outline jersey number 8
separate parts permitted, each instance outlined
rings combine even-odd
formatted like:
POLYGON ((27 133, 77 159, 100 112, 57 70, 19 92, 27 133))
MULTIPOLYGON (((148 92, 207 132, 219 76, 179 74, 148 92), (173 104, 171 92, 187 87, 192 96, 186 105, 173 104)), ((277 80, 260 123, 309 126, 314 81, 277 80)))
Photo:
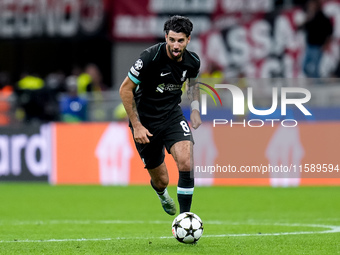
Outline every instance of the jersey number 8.
POLYGON ((181 125, 183 130, 185 131, 183 132, 188 132, 186 133, 190 132, 190 129, 186 121, 184 121, 184 120, 180 122, 180 126, 181 125))

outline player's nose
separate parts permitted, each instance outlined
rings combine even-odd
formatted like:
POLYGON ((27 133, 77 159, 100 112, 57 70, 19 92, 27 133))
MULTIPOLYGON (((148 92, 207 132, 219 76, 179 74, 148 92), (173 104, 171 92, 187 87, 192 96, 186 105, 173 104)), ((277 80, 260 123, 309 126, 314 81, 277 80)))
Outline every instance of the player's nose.
POLYGON ((174 44, 174 49, 179 49, 179 44, 180 43, 176 42, 174 44))

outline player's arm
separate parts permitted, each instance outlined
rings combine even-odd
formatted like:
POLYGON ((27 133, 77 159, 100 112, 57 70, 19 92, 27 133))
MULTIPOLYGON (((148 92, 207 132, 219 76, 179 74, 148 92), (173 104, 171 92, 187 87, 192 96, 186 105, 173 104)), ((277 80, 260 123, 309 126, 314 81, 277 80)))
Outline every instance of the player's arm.
POLYGON ((197 83, 196 79, 189 79, 189 84, 187 93, 188 95, 188 97, 191 102, 191 113, 190 117, 191 123, 193 128, 196 129, 202 124, 199 108, 200 96, 199 84, 197 83))
POLYGON ((143 144, 148 143, 150 142, 148 136, 152 136, 152 134, 144 127, 140 121, 133 93, 137 86, 129 77, 126 77, 121 86, 119 91, 122 102, 132 125, 134 134, 134 138, 137 143, 141 143, 143 144))

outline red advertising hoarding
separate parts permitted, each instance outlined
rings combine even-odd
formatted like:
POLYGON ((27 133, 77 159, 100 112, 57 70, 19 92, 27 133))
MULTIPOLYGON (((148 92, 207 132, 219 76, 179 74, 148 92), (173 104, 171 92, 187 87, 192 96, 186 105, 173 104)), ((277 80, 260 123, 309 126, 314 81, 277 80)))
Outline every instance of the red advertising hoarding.
MULTIPOLYGON (((261 185, 284 186, 315 185, 340 185, 340 162, 338 158, 338 146, 340 142, 339 123, 329 122, 331 123, 302 123, 294 128, 287 128, 280 126, 274 127, 270 125, 259 128, 222 126, 214 127, 209 123, 204 123, 198 130, 194 131, 195 147, 195 164, 194 171, 197 185, 261 185), (233 168, 237 172, 230 172, 233 168)), ((135 148, 131 133, 126 122, 115 123, 95 123, 68 125, 60 123, 54 124, 54 139, 53 166, 50 181, 54 184, 91 184, 114 185, 149 184, 149 176, 135 148)), ((170 177, 170 184, 176 185, 178 177, 177 168, 171 156, 167 154, 166 159, 170 177)))

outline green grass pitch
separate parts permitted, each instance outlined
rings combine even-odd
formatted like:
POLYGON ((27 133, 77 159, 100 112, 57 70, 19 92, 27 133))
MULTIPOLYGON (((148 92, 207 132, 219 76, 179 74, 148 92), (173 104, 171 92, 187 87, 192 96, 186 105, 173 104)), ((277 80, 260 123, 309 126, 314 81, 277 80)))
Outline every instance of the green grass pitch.
MULTIPOLYGON (((1 183, 0 188, 0 254, 205 254, 340 254, 340 187, 310 187, 288 188, 254 187, 195 187, 192 211, 200 216, 204 224, 204 234, 196 245, 188 245, 180 243, 172 237, 171 226, 174 216, 167 215, 163 210, 158 199, 151 188, 147 186, 51 186, 43 184, 1 183)), ((170 194, 176 198, 176 187, 169 187, 170 194)))

